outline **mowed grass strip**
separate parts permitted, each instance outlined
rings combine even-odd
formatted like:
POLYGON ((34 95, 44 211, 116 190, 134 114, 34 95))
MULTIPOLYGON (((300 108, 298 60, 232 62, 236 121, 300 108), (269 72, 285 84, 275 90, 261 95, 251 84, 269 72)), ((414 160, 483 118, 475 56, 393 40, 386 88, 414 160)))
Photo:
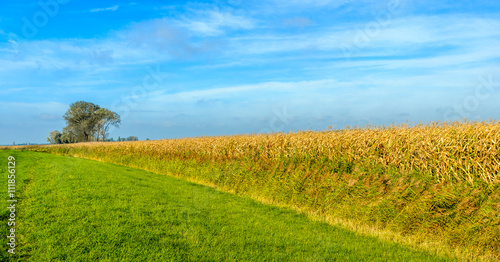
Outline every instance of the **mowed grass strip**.
MULTIPOLYGON (((15 257, 6 253, 6 239, 2 240, 2 260, 21 261, 450 261, 422 251, 416 251, 400 245, 363 236, 319 222, 314 222, 290 210, 269 206, 244 198, 167 176, 121 166, 82 159, 31 152, 9 151, 0 151, 1 174, 6 174, 8 155, 16 156, 19 204, 16 209, 17 214, 16 229, 17 245, 15 257)), ((0 181, 2 197, 6 199, 7 178, 0 181)), ((6 221, 2 221, 2 235, 7 233, 6 221)), ((6 209, 2 209, 2 219, 6 220, 6 209)))

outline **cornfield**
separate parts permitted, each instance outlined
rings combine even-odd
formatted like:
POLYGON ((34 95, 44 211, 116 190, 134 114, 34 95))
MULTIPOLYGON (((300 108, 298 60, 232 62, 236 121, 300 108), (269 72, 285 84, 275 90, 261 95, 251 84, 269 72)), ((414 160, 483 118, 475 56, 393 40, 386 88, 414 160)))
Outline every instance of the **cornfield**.
POLYGON ((311 164, 326 163, 340 160, 353 166, 368 167, 380 167, 384 170, 403 173, 414 172, 422 174, 430 174, 438 180, 464 180, 472 183, 479 180, 489 183, 498 183, 500 166, 500 122, 456 122, 454 123, 436 123, 411 127, 407 125, 373 128, 355 128, 338 131, 286 133, 277 133, 269 135, 247 135, 174 139, 156 141, 74 144, 69 147, 77 147, 84 151, 91 151, 95 154, 116 154, 120 157, 129 155, 148 156, 159 159, 189 159, 201 162, 212 162, 251 161, 270 165, 282 162, 299 162, 311 164))

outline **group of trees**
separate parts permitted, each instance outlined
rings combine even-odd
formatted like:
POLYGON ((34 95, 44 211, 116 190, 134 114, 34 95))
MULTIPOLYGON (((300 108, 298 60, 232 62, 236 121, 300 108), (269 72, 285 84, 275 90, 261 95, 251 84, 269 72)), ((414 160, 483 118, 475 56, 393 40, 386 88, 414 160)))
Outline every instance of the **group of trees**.
POLYGON ((70 107, 64 116, 67 126, 62 131, 62 133, 56 130, 51 132, 46 140, 53 144, 82 142, 99 141, 106 141, 109 130, 111 126, 119 127, 120 123, 121 123, 120 116, 116 113, 89 102, 79 101, 70 105, 70 107))
POLYGON ((118 142, 123 141, 139 141, 138 137, 136 136, 130 136, 126 138, 117 137, 119 138, 117 140, 118 142))

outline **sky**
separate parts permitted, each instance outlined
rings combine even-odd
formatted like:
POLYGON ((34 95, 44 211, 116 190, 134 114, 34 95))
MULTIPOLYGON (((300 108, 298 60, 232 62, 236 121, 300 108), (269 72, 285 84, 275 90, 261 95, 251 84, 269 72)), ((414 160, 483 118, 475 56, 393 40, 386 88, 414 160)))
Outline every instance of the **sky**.
POLYGON ((431 122, 438 121, 499 119, 500 106, 500 2, 496 0, 463 1, 357 0, 294 0, 126 1, 56 0, 24 1, 4 1, 0 13, 0 144, 45 143, 50 130, 63 130, 66 124, 62 116, 75 101, 88 101, 117 112, 121 117, 121 126, 110 131, 109 137, 138 136, 140 140, 204 136, 334 129, 357 126, 431 122))

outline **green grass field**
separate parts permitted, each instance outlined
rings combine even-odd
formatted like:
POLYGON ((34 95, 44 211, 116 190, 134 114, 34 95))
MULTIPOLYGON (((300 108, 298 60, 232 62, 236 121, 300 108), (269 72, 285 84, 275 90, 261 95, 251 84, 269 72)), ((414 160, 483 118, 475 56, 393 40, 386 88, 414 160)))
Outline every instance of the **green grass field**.
MULTIPOLYGON (((121 166, 76 158, 24 151, 0 151, 0 169, 3 178, 0 182, 2 198, 7 207, 7 159, 10 154, 16 158, 16 188, 18 200, 16 207, 16 255, 7 254, 7 239, 2 237, 1 261, 320 261, 451 261, 433 255, 370 237, 363 236, 319 222, 314 222, 290 210, 269 206, 244 198, 167 176, 121 166)), ((5 236, 8 232, 7 218, 9 214, 7 208, 1 208, 2 222, 0 228, 5 236)))

